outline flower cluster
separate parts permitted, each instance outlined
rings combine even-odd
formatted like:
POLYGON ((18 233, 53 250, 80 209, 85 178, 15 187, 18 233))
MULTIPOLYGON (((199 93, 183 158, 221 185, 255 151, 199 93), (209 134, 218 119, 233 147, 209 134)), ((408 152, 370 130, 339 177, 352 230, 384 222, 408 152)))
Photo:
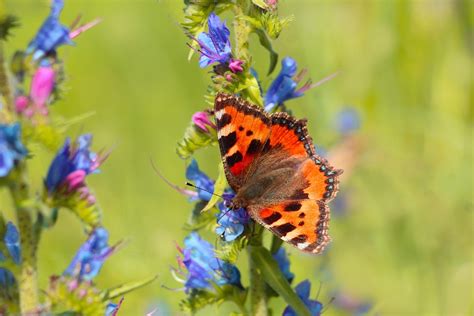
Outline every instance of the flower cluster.
POLYGON ((215 64, 216 63, 225 67, 235 73, 244 71, 242 67, 243 61, 232 58, 232 52, 230 40, 230 32, 225 23, 221 21, 219 17, 214 13, 210 13, 208 20, 208 33, 204 32, 199 34, 196 40, 200 47, 199 51, 201 55, 199 62, 200 67, 204 68, 211 64, 215 64))
POLYGON ((94 153, 90 149, 92 138, 92 134, 86 134, 78 137, 75 143, 71 144, 71 140, 68 138, 53 160, 49 168, 45 181, 45 186, 49 195, 61 194, 66 196, 73 193, 79 193, 81 199, 85 200, 91 205, 95 203, 95 198, 90 192, 85 183, 86 176, 92 173, 98 172, 98 168, 106 158, 108 156, 94 153))
POLYGON ((202 239, 197 232, 192 232, 184 241, 184 249, 178 248, 182 257, 178 257, 179 269, 177 270, 178 274, 184 277, 184 280, 176 276, 177 281, 183 282, 187 293, 194 289, 199 290, 212 290, 215 285, 220 286, 229 285, 236 286, 240 288, 242 287, 240 280, 240 272, 235 266, 216 257, 214 247, 208 242, 202 239))

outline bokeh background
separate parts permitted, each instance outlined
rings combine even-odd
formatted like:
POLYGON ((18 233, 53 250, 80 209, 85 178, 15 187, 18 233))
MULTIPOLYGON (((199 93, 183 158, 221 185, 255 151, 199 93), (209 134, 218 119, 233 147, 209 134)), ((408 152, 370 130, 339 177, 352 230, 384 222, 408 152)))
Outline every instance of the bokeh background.
MULTIPOLYGON (((298 117, 308 117, 310 132, 318 145, 329 150, 341 142, 333 123, 338 112, 347 105, 356 108, 361 118, 358 150, 343 157, 355 166, 342 185, 345 207, 334 215, 330 230, 334 242, 325 256, 306 256, 290 248, 292 267, 298 281, 308 278, 313 282, 313 295, 321 283, 320 301, 327 303, 335 289, 373 306, 372 314, 391 315, 465 315, 473 313, 472 134, 473 130, 472 79, 472 1, 427 0, 413 1, 280 0, 280 15, 294 15, 294 20, 274 44, 281 56, 291 56, 317 80, 340 69, 338 77, 287 104, 298 117)), ((173 183, 183 184, 185 163, 175 155, 175 144, 181 138, 193 112, 205 108, 203 95, 209 82, 208 70, 199 69, 195 58, 188 63, 186 39, 180 27, 182 2, 171 0, 78 0, 67 1, 61 20, 68 25, 81 12, 85 21, 101 16, 103 23, 76 39, 77 46, 60 48, 68 76, 66 97, 54 106, 53 112, 70 118, 92 111, 92 116, 69 130, 71 136, 85 131, 94 133, 95 148, 114 148, 112 156, 103 166, 101 174, 88 179, 104 211, 105 224, 111 232, 111 240, 129 239, 127 246, 107 261, 97 281, 102 288, 158 274, 158 282, 126 296, 121 315, 139 315, 158 307, 158 315, 177 314, 179 301, 185 294, 160 287, 179 288, 179 284, 170 276, 169 267, 176 265, 176 242, 181 243, 186 233, 182 228, 193 207, 185 199, 166 185, 154 172, 150 164, 150 157, 173 183)), ((63 271, 84 239, 79 221, 64 210, 55 228, 45 233, 41 242, 40 262, 41 284, 46 285, 49 275, 63 271)), ((19 17, 22 25, 8 43, 9 54, 25 47, 49 11, 48 1, 8 0, 8 9, 19 17)), ((35 187, 39 189, 52 155, 37 147, 32 166, 35 187)), ((216 147, 197 154, 200 165, 211 175, 216 175, 219 156, 216 147)), ((251 43, 256 69, 263 75, 268 65, 266 53, 254 37, 251 43)), ((346 315, 334 306, 329 306, 326 315, 346 315)), ((8 196, 1 192, 2 210, 8 210, 8 196)), ((233 307, 225 305, 222 309, 205 311, 226 314, 233 307)), ((285 305, 274 304, 277 315, 285 305)))

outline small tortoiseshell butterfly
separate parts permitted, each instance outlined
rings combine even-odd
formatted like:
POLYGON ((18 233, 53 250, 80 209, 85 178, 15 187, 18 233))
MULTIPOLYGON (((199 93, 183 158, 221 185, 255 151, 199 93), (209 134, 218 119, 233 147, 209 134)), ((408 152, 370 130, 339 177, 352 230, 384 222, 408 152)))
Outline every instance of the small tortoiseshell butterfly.
POLYGON ((235 96, 219 93, 215 100, 215 113, 219 144, 227 180, 236 195, 232 201, 232 208, 245 208, 253 219, 268 229, 283 240, 305 252, 320 253, 330 241, 328 234, 329 210, 327 203, 335 197, 338 189, 338 176, 343 170, 335 170, 328 162, 317 155, 311 138, 308 134, 305 120, 298 120, 284 112, 268 114, 261 108, 251 104, 235 96))

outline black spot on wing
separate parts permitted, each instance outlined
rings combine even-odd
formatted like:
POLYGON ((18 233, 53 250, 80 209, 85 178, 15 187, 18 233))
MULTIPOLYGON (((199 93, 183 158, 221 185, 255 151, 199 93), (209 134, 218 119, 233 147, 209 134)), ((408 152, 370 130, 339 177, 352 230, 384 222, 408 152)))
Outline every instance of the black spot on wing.
POLYGON ((255 154, 259 152, 262 146, 262 145, 261 141, 257 139, 253 139, 250 143, 248 148, 246 154, 251 155, 255 154))
POLYGON ((217 125, 218 128, 221 129, 230 123, 232 119, 232 116, 226 113, 224 113, 221 117, 221 118, 216 121, 217 125))
POLYGON ((288 234, 289 232, 293 231, 296 227, 290 223, 287 223, 277 226, 271 228, 276 231, 280 236, 284 236, 288 234))
POLYGON ((302 206, 301 203, 295 202, 291 203, 287 205, 286 205, 284 210, 288 212, 298 211, 301 207, 302 206))
POLYGON ((307 193, 305 193, 303 189, 297 189, 290 198, 291 199, 299 200, 304 199, 308 199, 309 197, 307 193))
POLYGON ((265 224, 270 225, 279 220, 282 216, 280 213, 275 212, 270 215, 270 216, 263 218, 262 219, 265 224))
POLYGON ((243 158, 242 154, 238 151, 233 154, 233 155, 226 157, 226 161, 229 168, 230 168, 236 164, 237 163, 243 160, 243 158))
POLYGON ((246 136, 252 136, 253 135, 253 131, 249 130, 246 131, 246 136))
POLYGON ((306 242, 307 238, 307 236, 305 235, 299 235, 296 237, 292 238, 290 242, 293 244, 303 243, 306 242))
POLYGON ((222 147, 225 150, 226 154, 228 150, 234 146, 237 142, 237 135, 235 131, 228 134, 229 135, 221 136, 219 139, 220 142, 222 147))

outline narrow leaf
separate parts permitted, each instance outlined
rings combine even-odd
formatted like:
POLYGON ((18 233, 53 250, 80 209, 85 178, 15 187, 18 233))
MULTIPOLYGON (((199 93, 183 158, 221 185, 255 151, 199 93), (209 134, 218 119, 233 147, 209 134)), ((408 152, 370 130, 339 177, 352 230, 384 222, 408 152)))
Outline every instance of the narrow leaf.
POLYGON ((294 291, 280 270, 277 263, 273 258, 269 251, 263 247, 259 246, 249 246, 249 248, 251 259, 262 274, 266 283, 286 301, 296 311, 297 315, 304 316, 312 316, 304 304, 294 291))
POLYGON ((157 279, 157 275, 138 281, 134 282, 130 282, 111 289, 108 292, 108 299, 114 299, 114 298, 123 296, 125 294, 142 287, 147 285, 151 283, 157 279))
POLYGON ((226 180, 224 169, 222 164, 219 164, 219 173, 216 181, 214 185, 214 194, 211 198, 207 204, 202 210, 201 212, 204 212, 210 210, 218 201, 221 197, 224 192, 227 183, 226 180))
POLYGON ((265 48, 266 48, 270 55, 270 63, 269 68, 268 75, 271 74, 274 70, 277 64, 278 60, 278 55, 274 50, 272 46, 271 42, 266 33, 261 29, 254 29, 254 31, 257 35, 259 38, 260 44, 265 48))

